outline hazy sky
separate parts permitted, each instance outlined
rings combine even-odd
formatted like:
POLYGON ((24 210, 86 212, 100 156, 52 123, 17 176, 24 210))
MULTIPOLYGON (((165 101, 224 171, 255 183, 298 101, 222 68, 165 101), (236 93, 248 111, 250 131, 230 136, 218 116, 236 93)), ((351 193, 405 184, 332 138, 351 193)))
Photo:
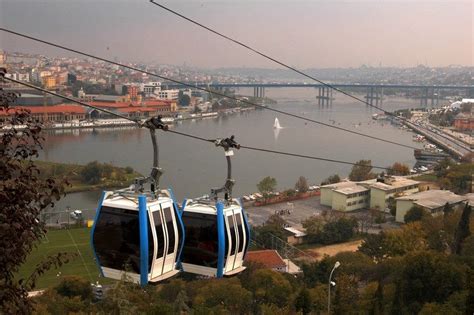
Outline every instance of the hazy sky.
MULTIPOLYGON (((414 0, 396 1, 333 1, 254 1, 232 0, 210 1, 173 1, 163 2, 156 0, 182 13, 292 65, 302 68, 315 67, 357 67, 363 64, 406 67, 421 64, 433 66, 460 65, 474 65, 474 1, 418 1, 414 0)), ((185 64, 202 67, 254 67, 277 68, 274 64, 248 51, 174 16, 145 0, 126 1, 86 0, 31 1, 15 0, 0 0, 0 22, 1 26, 110 58, 116 57, 120 60, 147 61, 180 65, 185 64)), ((0 48, 10 51, 36 52, 51 55, 66 55, 57 49, 50 48, 0 32, 0 48)))

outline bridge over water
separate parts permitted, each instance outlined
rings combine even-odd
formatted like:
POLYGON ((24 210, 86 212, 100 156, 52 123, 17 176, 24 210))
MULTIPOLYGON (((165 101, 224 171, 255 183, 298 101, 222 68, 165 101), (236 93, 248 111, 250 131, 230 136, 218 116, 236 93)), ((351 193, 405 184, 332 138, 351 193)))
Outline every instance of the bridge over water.
MULTIPOLYGON (((421 85, 399 84, 368 84, 346 83, 331 83, 330 85, 341 90, 348 91, 361 90, 366 91, 365 100, 372 105, 380 105, 384 96, 384 91, 391 89, 402 90, 413 90, 417 91, 421 106, 427 106, 430 100, 431 105, 438 104, 440 96, 440 90, 456 92, 463 96, 474 96, 474 85, 421 85)), ((226 88, 254 88, 254 97, 265 97, 265 88, 311 88, 318 89, 317 99, 319 104, 329 104, 334 98, 332 89, 323 84, 315 83, 202 83, 196 82, 191 84, 197 87, 206 88, 211 88, 217 90, 222 90, 226 88)), ((168 88, 184 88, 185 86, 178 84, 166 82, 162 85, 168 88)))

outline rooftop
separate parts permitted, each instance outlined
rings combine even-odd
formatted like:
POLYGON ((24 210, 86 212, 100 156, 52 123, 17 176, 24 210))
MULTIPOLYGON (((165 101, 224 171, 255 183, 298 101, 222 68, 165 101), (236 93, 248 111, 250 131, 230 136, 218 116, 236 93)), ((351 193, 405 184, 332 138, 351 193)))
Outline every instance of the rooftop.
POLYGON ((296 237, 303 237, 307 235, 307 234, 301 231, 296 229, 297 228, 289 227, 285 227, 284 229, 292 234, 296 237))
POLYGON ((376 182, 370 185, 373 189, 374 188, 382 190, 390 190, 396 188, 404 187, 419 184, 419 182, 404 177, 398 176, 389 176, 391 177, 386 177, 384 178, 385 182, 376 182))
POLYGON ((260 250, 256 251, 251 251, 247 252, 246 261, 262 264, 267 268, 273 269, 274 268, 286 268, 286 263, 278 253, 276 250, 260 250))
POLYGON ((342 194, 348 195, 350 194, 362 192, 369 191, 369 189, 365 187, 360 185, 361 184, 353 183, 355 184, 354 186, 344 187, 339 189, 335 189, 334 191, 342 194))
POLYGON ((62 105, 46 106, 26 106, 12 107, 8 113, 5 111, 0 111, 0 116, 4 116, 11 115, 17 109, 24 109, 28 110, 33 114, 57 113, 65 114, 70 113, 82 114, 86 113, 86 109, 81 106, 61 104, 62 105))
POLYGON ((443 206, 447 203, 454 204, 467 200, 469 198, 466 196, 461 196, 457 195, 450 191, 444 190, 428 190, 426 191, 420 192, 407 196, 396 198, 396 200, 407 200, 412 201, 416 204, 429 209, 434 209, 439 208, 443 206))

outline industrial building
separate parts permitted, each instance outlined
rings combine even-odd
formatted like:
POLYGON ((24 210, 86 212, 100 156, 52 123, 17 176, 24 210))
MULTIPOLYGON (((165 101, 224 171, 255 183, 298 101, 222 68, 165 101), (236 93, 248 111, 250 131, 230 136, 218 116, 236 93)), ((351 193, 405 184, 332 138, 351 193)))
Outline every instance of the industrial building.
POLYGON ((460 196, 450 191, 444 190, 429 190, 420 192, 406 196, 396 198, 396 221, 398 222, 405 223, 404 218, 407 212, 415 205, 420 206, 433 215, 437 215, 442 213, 444 207, 447 203, 453 206, 460 204, 460 203, 468 201, 468 196, 460 196))

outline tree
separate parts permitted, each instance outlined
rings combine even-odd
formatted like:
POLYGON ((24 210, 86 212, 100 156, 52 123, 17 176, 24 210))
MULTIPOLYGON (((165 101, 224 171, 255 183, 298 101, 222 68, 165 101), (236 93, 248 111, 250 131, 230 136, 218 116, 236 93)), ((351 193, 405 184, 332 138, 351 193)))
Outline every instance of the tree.
POLYGON ((435 165, 434 170, 435 175, 439 178, 442 178, 446 176, 450 167, 454 165, 454 163, 448 158, 445 159, 439 162, 435 165))
POLYGON ((178 104, 181 106, 186 107, 190 105, 191 99, 189 95, 184 93, 183 91, 179 91, 178 98, 178 104))
POLYGON ((200 286, 196 295, 193 301, 193 306, 201 305, 211 309, 220 306, 222 306, 232 314, 245 314, 249 312, 251 307, 252 296, 250 292, 241 286, 240 281, 236 278, 232 278, 230 279, 214 279, 206 282, 205 285, 200 286))
POLYGON ((266 195, 272 192, 276 189, 277 183, 276 179, 272 177, 268 176, 267 176, 258 183, 257 186, 258 189, 261 193, 266 195))
POLYGON ((40 219, 41 211, 50 206, 64 194, 64 186, 66 182, 52 178, 43 179, 39 176, 40 172, 34 161, 42 147, 41 125, 35 121, 28 110, 10 108, 17 96, 13 93, 8 93, 0 88, 0 115, 7 113, 12 118, 7 118, 6 122, 14 127, 4 131, 0 138, 0 219, 0 313, 8 314, 21 313, 31 313, 32 307, 32 301, 27 296, 27 291, 34 288, 37 277, 53 266, 59 266, 71 257, 62 253, 55 256, 49 256, 39 263, 28 279, 18 279, 16 274, 37 242, 45 236, 46 232, 44 225, 40 219), (18 125, 24 125, 24 130, 17 129, 18 125))
POLYGON ((388 167, 387 174, 390 175, 396 175, 400 176, 409 175, 410 173, 410 167, 405 164, 403 164, 399 162, 395 162, 389 169, 388 167))
POLYGON ((351 275, 341 274, 335 278, 336 287, 333 306, 334 314, 350 314, 357 306, 359 299, 358 289, 357 287, 358 279, 351 275))
POLYGON ((320 241, 321 235, 325 222, 324 218, 320 216, 312 216, 302 221, 302 225, 306 232, 307 236, 306 235, 306 240, 311 243, 321 242, 320 241))
POLYGON ((300 291, 296 298, 294 303, 296 311, 300 311, 301 309, 302 314, 305 315, 310 313, 312 309, 312 303, 310 294, 307 288, 303 287, 300 291))
POLYGON ((101 164, 96 161, 94 161, 89 163, 82 169, 80 174, 85 183, 92 184, 98 184, 103 176, 103 170, 101 164))
POLYGON ((304 193, 308 191, 309 187, 307 180, 304 176, 300 176, 298 180, 295 185, 295 189, 302 193, 304 193))
POLYGON ((351 171, 349 175, 349 179, 353 181, 361 181, 370 179, 375 177, 375 176, 372 172, 371 174, 372 167, 371 160, 361 160, 355 163, 357 164, 353 166, 351 171))
POLYGON ((419 221, 424 217, 428 215, 429 215, 427 211, 424 208, 417 205, 415 205, 409 210, 408 210, 404 217, 404 218, 405 223, 416 222, 414 221, 419 221))
POLYGON ((338 174, 335 174, 330 176, 321 182, 321 185, 326 185, 330 184, 339 183, 341 180, 338 174))
POLYGON ((467 202, 464 208, 460 219, 456 229, 454 237, 454 241, 452 245, 452 253, 455 254, 459 255, 461 253, 462 245, 463 241, 472 233, 470 233, 470 229, 469 222, 470 224, 471 207, 467 202))
POLYGON ((372 258, 374 261, 378 262, 384 259, 387 255, 387 251, 385 241, 385 234, 386 233, 382 232, 378 234, 369 234, 365 236, 358 250, 368 256, 372 258))
POLYGON ((445 255, 440 253, 427 251, 415 251, 405 256, 402 261, 402 268, 397 285, 399 290, 403 305, 407 306, 410 314, 415 314, 419 312, 423 304, 432 302, 443 303, 452 293, 462 289, 466 282, 465 271, 464 267, 451 262, 445 255))
MULTIPOLYGON (((284 307, 289 301, 292 288, 288 280, 280 273, 267 269, 261 269, 256 271, 249 284, 250 288, 254 295, 257 304, 274 304, 280 307, 284 307)), ((225 290, 225 294, 229 294, 225 290)))
POLYGON ((332 222, 328 222, 323 228, 321 235, 321 242, 324 244, 330 244, 343 242, 348 240, 353 237, 355 228, 357 227, 357 222, 354 218, 350 218, 342 217, 337 220, 332 222))

